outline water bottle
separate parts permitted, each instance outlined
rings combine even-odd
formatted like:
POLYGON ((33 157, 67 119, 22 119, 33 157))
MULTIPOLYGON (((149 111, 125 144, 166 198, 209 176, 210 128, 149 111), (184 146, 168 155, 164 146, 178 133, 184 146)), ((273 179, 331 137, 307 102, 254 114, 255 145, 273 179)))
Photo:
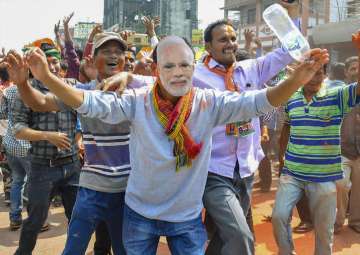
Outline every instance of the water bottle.
POLYGON ((304 60, 306 53, 311 49, 308 42, 301 33, 288 15, 287 11, 279 4, 273 4, 266 9, 263 14, 263 17, 266 23, 270 28, 276 35, 282 44, 293 58, 299 61, 304 60))

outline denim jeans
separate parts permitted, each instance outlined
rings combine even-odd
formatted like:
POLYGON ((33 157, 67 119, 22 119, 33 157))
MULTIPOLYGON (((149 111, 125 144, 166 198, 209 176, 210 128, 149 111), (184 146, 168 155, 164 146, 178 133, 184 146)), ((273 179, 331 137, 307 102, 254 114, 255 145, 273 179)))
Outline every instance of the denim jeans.
MULTIPOLYGON (((93 255, 111 255, 111 240, 106 222, 104 221, 100 221, 102 222, 99 222, 95 230, 95 240, 93 248, 93 255)), ((122 245, 122 239, 120 241, 122 245)), ((122 231, 122 227, 121 228, 121 232, 123 232, 122 231)), ((121 233, 121 238, 123 234, 121 233)), ((120 212, 123 213, 123 212, 124 211, 120 212)))
POLYGON ((30 169, 30 162, 28 157, 18 157, 7 154, 7 158, 10 169, 11 167, 11 172, 12 180, 10 194, 10 200, 11 202, 9 216, 11 221, 18 221, 22 219, 21 213, 23 206, 23 202, 22 196, 24 188, 25 181, 30 169))
POLYGON ((54 167, 45 166, 31 162, 31 164, 28 181, 28 218, 24 220, 20 235, 19 246, 15 254, 18 255, 30 255, 35 246, 38 234, 40 230, 47 218, 51 198, 56 190, 61 194, 66 216, 69 222, 70 221, 71 213, 75 202, 79 179, 80 165, 80 161, 75 161, 77 162, 54 167))
POLYGON ((254 178, 254 175, 243 178, 240 177, 238 168, 238 164, 234 171, 234 178, 232 179, 215 174, 209 173, 205 189, 203 200, 207 213, 209 214, 215 224, 216 228, 215 232, 211 239, 206 251, 206 255, 218 255, 243 254, 250 255, 254 254, 254 237, 248 225, 246 218, 248 212, 251 204, 251 196, 254 178))
POLYGON ((306 194, 313 222, 315 234, 315 255, 327 255, 332 254, 333 236, 334 225, 336 216, 336 187, 335 182, 327 182, 317 183, 298 180, 291 176, 282 174, 280 177, 280 181, 275 201, 272 217, 272 222, 275 239, 279 249, 279 255, 289 255, 294 249, 294 245, 292 237, 292 230, 290 225, 293 209, 302 196, 306 194))
POLYGON ((127 255, 139 255, 143 254, 150 255, 155 255, 157 250, 158 243, 161 236, 166 236, 169 248, 172 255, 203 255, 205 250, 206 232, 200 215, 195 219, 183 222, 169 222, 158 220, 149 219, 140 215, 134 211, 125 204, 124 214, 123 235, 123 240, 127 255))
POLYGON ((80 255, 85 254, 86 250, 92 234, 100 222, 106 222, 107 228, 110 234, 113 251, 115 255, 125 255, 125 251, 122 242, 122 229, 125 192, 113 193, 100 192, 82 187, 80 187, 76 200, 68 230, 68 235, 63 255, 80 255))

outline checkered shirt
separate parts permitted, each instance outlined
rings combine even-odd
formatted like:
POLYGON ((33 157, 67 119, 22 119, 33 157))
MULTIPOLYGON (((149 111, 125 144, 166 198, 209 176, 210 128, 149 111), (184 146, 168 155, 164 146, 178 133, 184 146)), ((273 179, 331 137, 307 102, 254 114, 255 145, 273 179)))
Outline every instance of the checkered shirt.
POLYGON ((11 106, 16 97, 17 92, 17 88, 14 84, 13 86, 9 87, 3 91, 3 97, 0 104, 0 119, 8 119, 8 126, 5 134, 2 140, 2 143, 6 151, 6 153, 16 157, 23 157, 27 156, 28 151, 30 148, 30 142, 23 140, 17 140, 13 134, 12 131, 14 125, 13 122, 13 114, 11 106))
MULTIPOLYGON (((14 120, 13 132, 16 133, 25 128, 30 128, 41 131, 46 131, 61 132, 67 134, 67 136, 71 141, 71 148, 66 150, 58 150, 57 147, 46 141, 35 141, 31 142, 30 154, 34 157, 46 159, 54 159, 73 155, 78 153, 78 149, 75 140, 77 117, 76 110, 70 110, 55 112, 35 112, 25 105, 21 99, 18 93, 12 105, 14 120)), ((32 79, 30 82, 33 87, 44 94, 49 93, 49 90, 36 79, 32 79)), ((74 85, 74 80, 65 79, 65 81, 70 85, 74 85)))

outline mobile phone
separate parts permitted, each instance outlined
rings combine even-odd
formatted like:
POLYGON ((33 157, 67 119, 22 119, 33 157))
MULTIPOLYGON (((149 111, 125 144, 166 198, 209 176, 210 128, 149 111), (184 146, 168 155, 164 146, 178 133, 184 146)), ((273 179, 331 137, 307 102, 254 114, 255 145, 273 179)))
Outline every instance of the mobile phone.
POLYGON ((291 4, 297 1, 298 0, 282 0, 282 2, 285 2, 291 4))

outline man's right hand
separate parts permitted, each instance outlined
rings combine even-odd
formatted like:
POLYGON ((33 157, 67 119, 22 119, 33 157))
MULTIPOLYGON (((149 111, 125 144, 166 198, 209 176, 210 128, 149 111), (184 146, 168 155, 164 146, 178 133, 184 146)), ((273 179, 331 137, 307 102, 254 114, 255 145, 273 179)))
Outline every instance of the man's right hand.
POLYGON ((254 36, 254 32, 250 29, 245 29, 244 31, 245 47, 246 50, 250 50, 251 46, 253 40, 255 35, 254 36))
POLYGON ((300 85, 304 85, 308 83, 313 77, 318 70, 323 67, 323 65, 328 63, 329 61, 329 55, 327 51, 328 50, 318 49, 313 49, 308 53, 310 57, 303 62, 298 65, 294 70, 294 73, 288 78, 294 79, 296 83, 300 85))
POLYGON ((9 75, 10 81, 17 85, 22 85, 26 83, 29 77, 29 72, 28 67, 25 61, 22 56, 12 49, 7 55, 4 62, 7 69, 9 75))
POLYGON ((65 133, 57 132, 51 132, 44 131, 45 133, 45 140, 46 140, 55 146, 60 149, 70 149, 71 147, 71 141, 67 136, 65 133))
POLYGON ((91 42, 93 42, 95 36, 100 33, 102 32, 102 24, 98 24, 96 25, 95 25, 90 34, 89 37, 88 41, 91 42))
POLYGON ((284 167, 284 163, 285 161, 284 157, 280 156, 279 157, 279 163, 278 174, 280 177, 283 167, 284 167))
POLYGON ((49 69, 45 53, 39 48, 36 47, 28 51, 25 56, 26 61, 32 73, 35 78, 36 79, 42 82, 48 77, 51 73, 49 69))
POLYGON ((130 84, 132 81, 132 76, 130 73, 126 72, 121 72, 108 78, 102 81, 97 89, 105 91, 115 91, 119 94, 121 95, 129 83, 130 84))

